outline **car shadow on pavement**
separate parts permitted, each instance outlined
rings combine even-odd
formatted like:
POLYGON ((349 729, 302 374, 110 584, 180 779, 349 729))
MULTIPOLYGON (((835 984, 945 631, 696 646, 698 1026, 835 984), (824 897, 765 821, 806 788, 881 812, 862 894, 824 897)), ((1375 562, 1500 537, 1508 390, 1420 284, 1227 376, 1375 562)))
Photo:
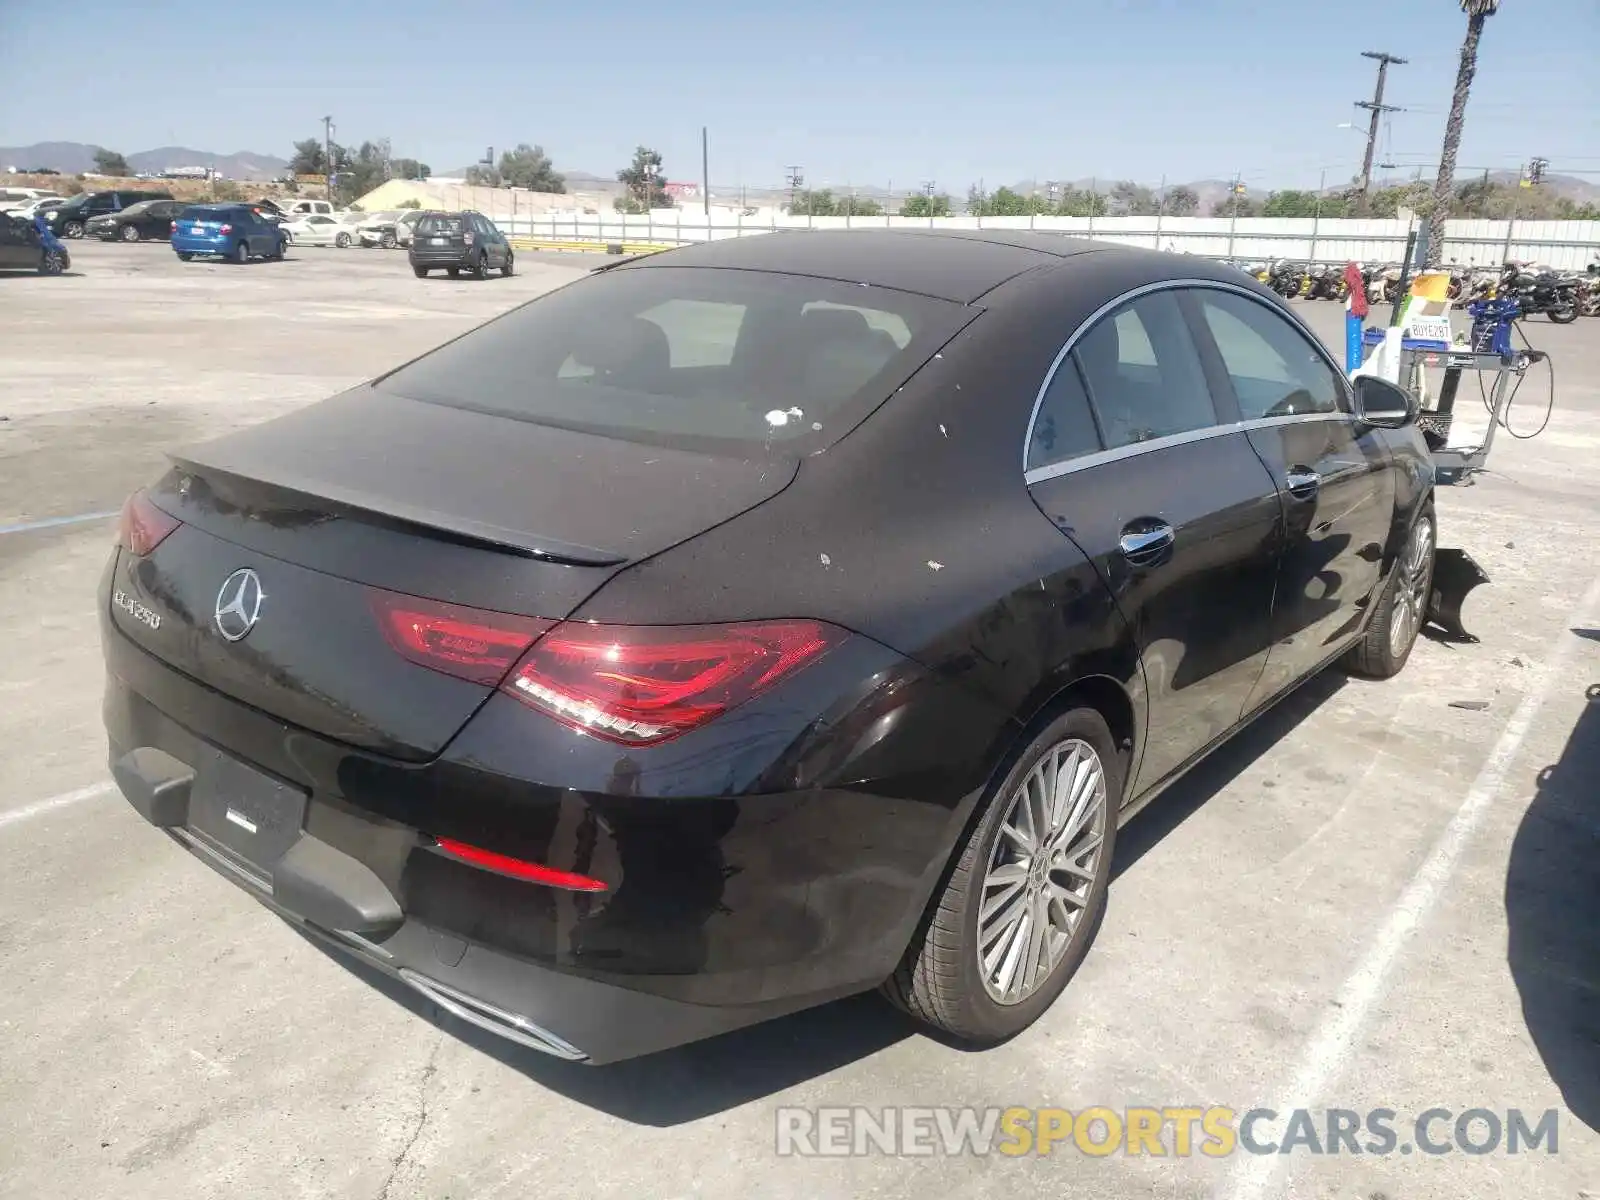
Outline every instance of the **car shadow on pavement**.
MULTIPOLYGON (((1587 703, 1557 762, 1539 772, 1537 792, 1523 818, 1512 845, 1505 890, 1508 929, 1507 960, 1519 993, 1528 1031, 1572 1115, 1593 1130, 1600 1131, 1600 683, 1587 687, 1587 703)), ((1573 630, 1580 636, 1600 641, 1600 630, 1573 630)))
POLYGON ((868 1056, 916 1034, 910 1022, 874 993, 861 994, 720 1036, 635 1059, 598 1067, 570 1063, 520 1046, 460 1020, 390 976, 331 947, 317 937, 291 924, 305 939, 339 965, 451 1037, 499 1061, 539 1085, 612 1116, 641 1125, 668 1127, 710 1116, 778 1092, 868 1056))
POLYGON ((1117 879, 1262 756, 1352 680, 1336 666, 1320 672, 1284 698, 1199 763, 1120 830, 1115 845, 1112 879, 1117 879))

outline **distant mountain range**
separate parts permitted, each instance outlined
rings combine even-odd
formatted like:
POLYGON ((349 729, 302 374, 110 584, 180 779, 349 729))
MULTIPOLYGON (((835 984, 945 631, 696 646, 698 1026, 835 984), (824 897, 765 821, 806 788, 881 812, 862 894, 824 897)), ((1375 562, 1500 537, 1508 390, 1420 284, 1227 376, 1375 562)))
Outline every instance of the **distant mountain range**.
MULTIPOLYGON (((212 167, 224 178, 254 181, 268 180, 283 174, 289 164, 287 160, 274 156, 242 151, 226 154, 183 147, 162 147, 124 155, 134 173, 159 173, 183 167, 212 167)), ((98 146, 73 142, 44 142, 22 147, 0 147, 0 168, 16 168, 24 171, 34 168, 48 168, 68 175, 95 171, 94 156, 98 146)))

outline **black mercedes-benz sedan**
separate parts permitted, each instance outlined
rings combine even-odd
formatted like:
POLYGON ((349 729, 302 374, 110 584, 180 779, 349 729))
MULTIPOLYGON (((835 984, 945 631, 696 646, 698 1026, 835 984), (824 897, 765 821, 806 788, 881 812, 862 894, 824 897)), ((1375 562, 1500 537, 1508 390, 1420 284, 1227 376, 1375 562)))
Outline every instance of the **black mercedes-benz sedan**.
POLYGON ((877 986, 926 1026, 978 1045, 1015 1035, 1047 1009, 1084 956, 1106 897, 1118 824, 1287 691, 1335 661, 1380 678, 1402 668, 1426 613, 1435 538, 1431 466, 1406 393, 1374 379, 1353 384, 1281 300, 1226 265, 1044 234, 873 232, 775 234, 699 245, 600 268, 348 393, 178 454, 166 476, 128 501, 102 595, 111 771, 140 814, 289 920, 401 980, 459 1018, 554 1055, 597 1063, 639 1055, 877 986))

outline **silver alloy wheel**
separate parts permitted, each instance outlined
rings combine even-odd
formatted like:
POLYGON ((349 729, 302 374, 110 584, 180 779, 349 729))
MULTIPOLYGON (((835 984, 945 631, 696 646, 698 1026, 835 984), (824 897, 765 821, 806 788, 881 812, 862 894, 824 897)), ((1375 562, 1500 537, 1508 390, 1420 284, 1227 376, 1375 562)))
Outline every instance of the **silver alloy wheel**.
POLYGON ((1425 619, 1431 581, 1433 550, 1433 526, 1431 520, 1422 515, 1416 522, 1403 559, 1399 566, 1401 572, 1391 618, 1389 634, 1389 651, 1396 658, 1405 653, 1415 638, 1425 619))
POLYGON ((1108 816, 1105 770, 1094 747, 1080 738, 1068 738, 1046 752, 1008 799, 982 885, 978 921, 978 966, 990 997, 1009 1006, 1025 1000, 1042 986, 1062 957, 1089 906, 1091 891, 1100 863, 1108 816))

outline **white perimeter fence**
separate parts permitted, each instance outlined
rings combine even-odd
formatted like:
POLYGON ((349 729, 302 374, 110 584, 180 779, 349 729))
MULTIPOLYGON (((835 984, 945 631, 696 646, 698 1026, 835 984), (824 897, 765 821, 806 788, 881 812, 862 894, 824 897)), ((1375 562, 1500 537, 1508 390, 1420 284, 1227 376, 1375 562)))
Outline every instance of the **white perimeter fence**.
MULTIPOLYGON (((946 217, 940 218, 779 216, 756 220, 714 212, 710 217, 692 209, 661 209, 645 215, 553 214, 494 218, 504 234, 538 240, 602 243, 682 244, 795 229, 896 228, 944 230, 1036 230, 1211 257, 1250 260, 1285 259, 1324 263, 1400 261, 1413 223, 1403 219, 1167 217, 946 217)), ((1539 262, 1556 270, 1577 271, 1600 259, 1600 221, 1453 220, 1448 223, 1443 262, 1474 266, 1495 266, 1510 258, 1539 262)))

